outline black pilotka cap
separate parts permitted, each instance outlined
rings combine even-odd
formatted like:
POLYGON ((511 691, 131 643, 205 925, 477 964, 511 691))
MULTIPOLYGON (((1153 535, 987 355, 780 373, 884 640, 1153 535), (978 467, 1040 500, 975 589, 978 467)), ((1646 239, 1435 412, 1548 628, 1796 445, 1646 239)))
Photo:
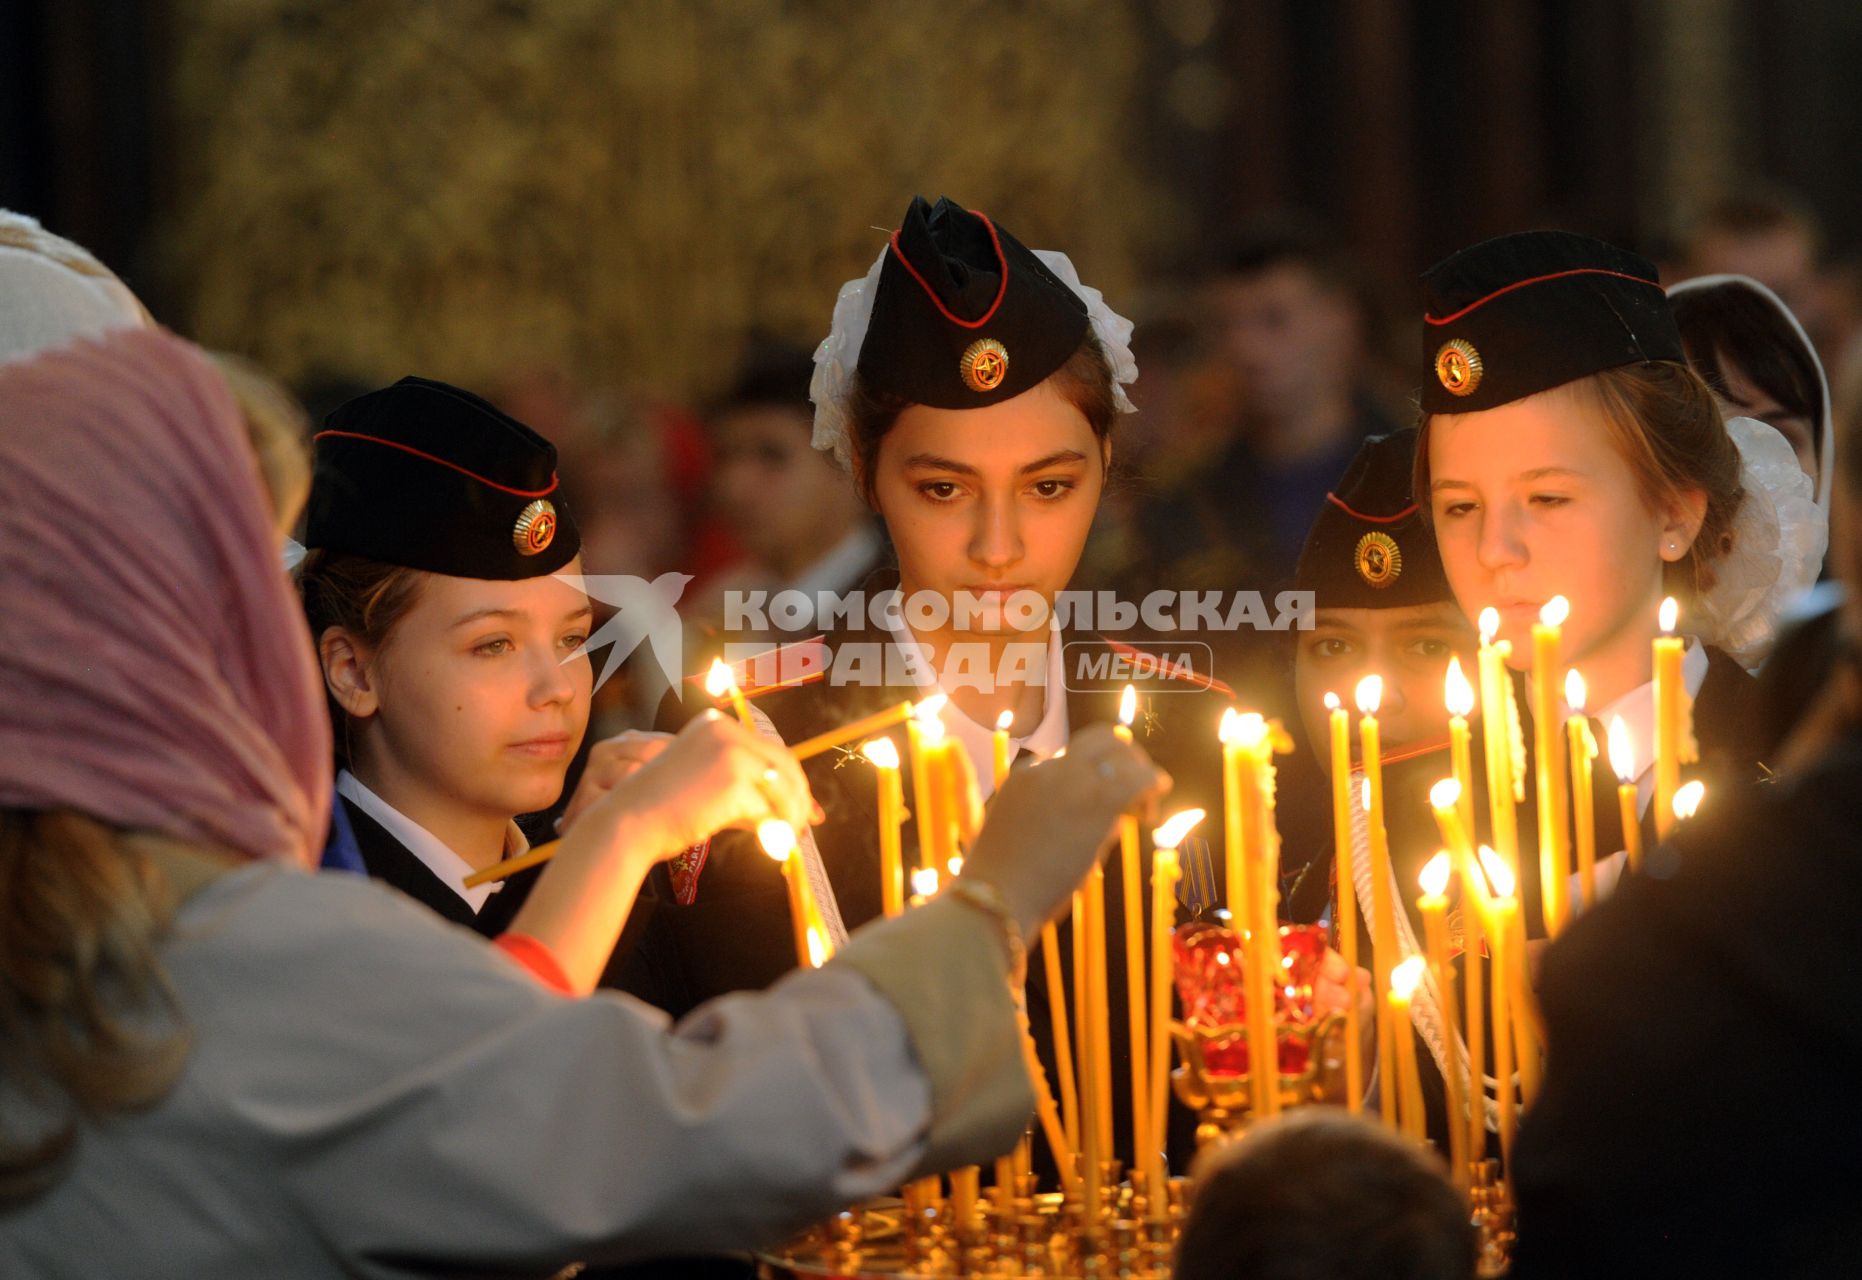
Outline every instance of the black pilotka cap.
POLYGON ((870 387, 915 403, 950 409, 981 408, 1012 397, 1039 384, 1071 358, 1088 332, 1087 304, 1015 238, 986 217, 941 198, 935 206, 915 196, 887 250, 856 370, 870 387))
POLYGON ((554 445, 478 396, 438 381, 408 376, 393 385, 352 399, 331 413, 317 436, 305 534, 305 547, 357 555, 387 563, 453 576, 491 580, 519 580, 556 573, 580 551, 579 534, 558 494, 557 457, 554 445))
POLYGON ((1500 237, 1459 252, 1431 268, 1424 276, 1423 354, 1429 370, 1420 395, 1424 414, 1473 412, 1490 409, 1613 367, 1657 361, 1686 361, 1669 302, 1652 263, 1641 256, 1586 236, 1560 231, 1535 231, 1500 237))
POLYGON ((1295 588, 1314 592, 1314 608, 1392 608, 1433 603, 1453 599, 1433 536, 1410 492, 1418 431, 1412 428, 1365 440, 1335 490, 1327 498, 1305 541, 1296 572, 1295 588))

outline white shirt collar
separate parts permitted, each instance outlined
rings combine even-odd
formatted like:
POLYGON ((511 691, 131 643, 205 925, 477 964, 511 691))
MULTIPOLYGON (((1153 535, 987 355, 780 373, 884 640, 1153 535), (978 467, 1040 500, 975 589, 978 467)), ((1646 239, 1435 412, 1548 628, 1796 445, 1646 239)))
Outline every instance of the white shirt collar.
MULTIPOLYGON (((476 869, 428 830, 396 809, 345 769, 339 772, 336 782, 336 793, 352 802, 393 836, 441 881, 453 889, 477 913, 492 895, 502 889, 504 881, 495 881, 469 889, 463 883, 476 869)), ((506 829, 505 857, 517 856, 528 850, 528 841, 513 821, 506 829)))
MULTIPOLYGON (((1595 714, 1595 719, 1603 726, 1605 738, 1598 743, 1606 758, 1601 767, 1607 768, 1607 733, 1613 719, 1620 717, 1625 725, 1629 741, 1632 775, 1638 783, 1639 807, 1645 811, 1653 793, 1654 705, 1653 680, 1626 693, 1595 714)), ((1704 647, 1698 640, 1690 639, 1683 660, 1683 683, 1691 699, 1697 696, 1707 674, 1709 663, 1704 647)))
MULTIPOLYGON (((1044 705, 1041 719, 1028 734, 1009 738, 1011 762, 1025 751, 1037 761, 1045 760, 1065 746, 1070 730, 1065 694, 1061 637, 1057 623, 1051 623, 1044 683, 1044 705)), ((979 725, 953 703, 942 714, 947 731, 962 744, 974 768, 980 796, 987 799, 994 791, 994 727, 979 725)), ((906 666, 918 688, 927 695, 943 690, 927 648, 900 618, 899 629, 892 628, 893 615, 885 614, 881 619, 906 656, 906 666)))

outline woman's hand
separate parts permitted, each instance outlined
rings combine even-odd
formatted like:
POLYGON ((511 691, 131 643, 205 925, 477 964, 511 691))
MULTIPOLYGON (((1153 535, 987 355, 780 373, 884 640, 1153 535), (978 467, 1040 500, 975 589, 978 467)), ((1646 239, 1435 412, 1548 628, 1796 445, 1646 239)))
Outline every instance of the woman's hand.
MULTIPOLYGON (((750 826, 773 817, 800 828, 818 813, 800 766, 782 743, 762 736, 711 710, 671 737, 640 735, 610 753, 602 768, 610 781, 582 806, 590 822, 599 814, 625 824, 654 860, 670 857, 730 826, 750 826)), ((625 743, 629 734, 610 742, 625 743)), ((576 800, 590 784, 585 780, 576 800)))
POLYGON ((557 823, 558 832, 566 830, 585 809, 667 748, 674 740, 672 734, 631 730, 593 745, 576 790, 557 823))
POLYGON ((1137 746, 1120 741, 1108 727, 1093 726, 1072 737, 1063 756, 1011 774, 989 807, 988 815, 965 862, 964 876, 975 876, 993 885, 1027 937, 1052 918, 1103 853, 1118 818, 1127 811, 1152 805, 1170 787, 1170 779, 1137 746))

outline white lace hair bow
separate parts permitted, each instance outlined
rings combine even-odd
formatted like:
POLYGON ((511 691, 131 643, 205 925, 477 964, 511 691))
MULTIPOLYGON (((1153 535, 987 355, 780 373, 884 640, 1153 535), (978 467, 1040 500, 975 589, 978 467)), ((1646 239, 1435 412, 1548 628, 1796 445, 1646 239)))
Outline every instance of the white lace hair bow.
MULTIPOLYGON (((816 350, 809 396, 815 406, 812 446, 831 455, 843 469, 851 470, 850 434, 845 405, 889 247, 882 250, 865 276, 845 283, 838 293, 829 333, 816 350)), ((1103 349, 1113 375, 1115 403, 1121 412, 1132 412, 1135 408, 1123 388, 1137 379, 1138 370, 1129 345, 1134 324, 1109 308, 1100 291, 1082 283, 1070 259, 1064 253, 1034 249, 1035 256, 1086 304, 1092 331, 1103 349)))
POLYGON ((1722 648, 1747 668, 1755 668, 1770 651, 1781 614, 1815 583, 1828 542, 1828 518, 1825 509, 1816 502, 1810 478, 1804 473, 1789 442, 1771 426, 1750 417, 1734 417, 1724 424, 1741 456, 1741 483, 1745 493, 1732 529, 1732 548, 1712 564, 1716 582, 1698 601, 1701 638, 1722 648))

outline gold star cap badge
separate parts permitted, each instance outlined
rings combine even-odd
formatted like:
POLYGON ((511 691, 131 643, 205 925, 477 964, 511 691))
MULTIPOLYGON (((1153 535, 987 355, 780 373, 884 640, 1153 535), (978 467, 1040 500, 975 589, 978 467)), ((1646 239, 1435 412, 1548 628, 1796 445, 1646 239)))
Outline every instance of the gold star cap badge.
POLYGON ((520 555, 529 556, 541 553, 551 545, 557 528, 557 517, 555 507, 547 500, 538 499, 529 503, 518 516, 513 532, 513 544, 520 555))
POLYGON ((1469 396, 1478 388, 1484 372, 1483 361, 1477 349, 1465 339, 1451 339, 1438 350, 1434 365, 1436 376, 1446 390, 1456 396, 1469 396))
POLYGON ((1365 533, 1357 543, 1354 556, 1356 570, 1366 583, 1375 588, 1383 588, 1395 581, 1402 571, 1402 555, 1397 542, 1388 534, 1378 531, 1365 533))
POLYGON ((1004 344, 992 338, 983 338, 969 344, 960 359, 960 375, 966 387, 975 392, 986 393, 999 387, 1006 376, 1009 360, 1004 344))

